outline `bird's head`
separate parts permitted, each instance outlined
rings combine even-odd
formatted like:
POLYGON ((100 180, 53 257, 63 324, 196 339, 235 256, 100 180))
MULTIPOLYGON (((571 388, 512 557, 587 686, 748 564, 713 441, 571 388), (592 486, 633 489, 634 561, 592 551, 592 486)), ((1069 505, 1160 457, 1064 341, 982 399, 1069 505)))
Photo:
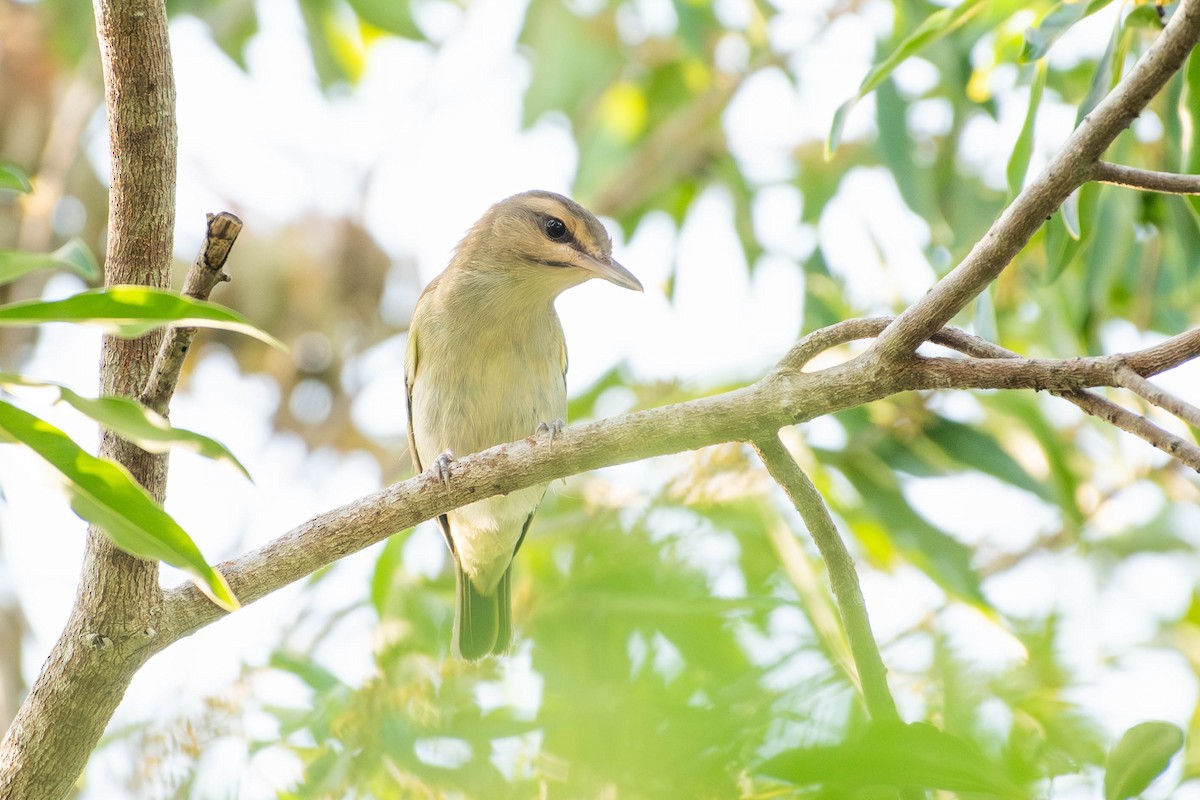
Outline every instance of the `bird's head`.
POLYGON ((637 278, 611 257, 611 239, 600 221, 585 208, 568 198, 551 192, 534 190, 512 196, 494 205, 470 230, 459 246, 455 261, 474 272, 543 287, 553 295, 592 278, 600 278, 622 287, 638 291, 644 290, 637 278))

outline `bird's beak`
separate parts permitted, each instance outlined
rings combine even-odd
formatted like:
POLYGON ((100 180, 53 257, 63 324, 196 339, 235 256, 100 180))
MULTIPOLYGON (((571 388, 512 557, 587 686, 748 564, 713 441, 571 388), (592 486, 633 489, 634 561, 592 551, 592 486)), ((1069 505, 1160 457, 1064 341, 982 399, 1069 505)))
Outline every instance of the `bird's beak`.
POLYGON ((616 260, 609 258, 586 255, 581 260, 580 266, 595 277, 603 279, 621 287, 640 292, 644 291, 643 286, 637 278, 616 260))

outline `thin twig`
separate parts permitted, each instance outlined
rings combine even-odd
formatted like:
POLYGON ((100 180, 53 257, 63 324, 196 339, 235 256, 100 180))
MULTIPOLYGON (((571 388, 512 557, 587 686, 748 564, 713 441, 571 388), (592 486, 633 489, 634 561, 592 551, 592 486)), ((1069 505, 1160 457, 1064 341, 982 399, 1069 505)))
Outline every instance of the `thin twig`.
POLYGON ((1154 405, 1167 411, 1194 427, 1200 427, 1200 409, 1151 383, 1141 376, 1126 363, 1116 365, 1114 375, 1119 386, 1133 392, 1154 405))
POLYGON ((1158 38, 1119 83, 1082 121, 1041 173, 1025 187, 960 264, 934 285, 924 296, 901 313, 871 347, 870 356, 886 363, 903 359, 915 352, 918 346, 943 327, 1002 272, 1073 190, 1092 177, 1101 155, 1178 70, 1200 37, 1200 1, 1183 0, 1158 38))
POLYGON ((871 717, 878 721, 901 721, 887 682, 887 671, 872 632, 855 565, 819 493, 776 435, 757 440, 752 444, 771 475, 787 494, 799 512, 820 552, 829 572, 831 587, 838 604, 846 634, 859 675, 864 700, 871 717))
MULTIPOLYGON (((185 279, 183 294, 194 299, 207 300, 213 288, 219 283, 230 279, 223 269, 229 253, 243 226, 242 221, 231 212, 207 215, 207 230, 204 242, 185 279)), ((197 330, 193 327, 175 327, 164 338, 157 355, 151 375, 140 397, 142 404, 165 416, 178 382, 185 359, 197 330)))
MULTIPOLYGON (((1200 410, 1155 388, 1142 377, 1170 370, 1200 355, 1200 328, 1185 332, 1143 350, 1107 356, 1061 360, 1021 358, 1017 353, 956 328, 944 327, 928 340, 979 359, 995 359, 999 363, 989 364, 976 360, 937 358, 916 358, 913 363, 920 368, 909 372, 914 387, 928 385, 963 388, 969 383, 977 388, 1013 388, 1017 385, 1047 389, 1092 415, 1146 441, 1200 473, 1200 447, 1105 398, 1083 390, 1082 386, 1120 386, 1137 391, 1121 382, 1122 368, 1158 394, 1165 403, 1174 400, 1177 408, 1162 406, 1194 426, 1186 408, 1199 415, 1200 410), (1079 380, 1078 387, 1063 386, 1065 378, 1079 380)), ((868 318, 839 323, 806 336, 784 358, 777 369, 797 370, 823 349, 878 334, 886 329, 892 318, 868 318)))
POLYGON ((1200 473, 1200 447, 1177 436, 1161 428, 1145 417, 1128 410, 1091 392, 1080 390, 1071 392, 1057 393, 1086 412, 1146 441, 1196 471, 1200 473))
POLYGON ((1092 178, 1097 182, 1139 190, 1171 194, 1194 195, 1200 194, 1200 175, 1182 174, 1147 170, 1101 161, 1096 164, 1092 178))

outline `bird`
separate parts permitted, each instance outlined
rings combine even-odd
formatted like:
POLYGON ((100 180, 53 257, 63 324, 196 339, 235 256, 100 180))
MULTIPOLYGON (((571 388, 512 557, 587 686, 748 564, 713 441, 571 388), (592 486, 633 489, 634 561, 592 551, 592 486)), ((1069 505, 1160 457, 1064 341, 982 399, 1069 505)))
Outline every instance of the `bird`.
MULTIPOLYGON (((463 237, 444 271, 429 283, 416 303, 408 333, 404 370, 410 453, 418 473, 431 468, 448 485, 454 457, 535 435, 548 435, 551 447, 567 416, 567 352, 563 330, 553 303, 561 292, 595 277, 640 293, 644 289, 636 277, 612 257, 612 241, 602 223, 579 203, 554 192, 535 190, 515 194, 491 206, 463 237)), ((436 518, 454 561, 456 595, 451 653, 469 662, 506 651, 512 641, 511 566, 547 488, 545 483, 471 503, 436 518)))

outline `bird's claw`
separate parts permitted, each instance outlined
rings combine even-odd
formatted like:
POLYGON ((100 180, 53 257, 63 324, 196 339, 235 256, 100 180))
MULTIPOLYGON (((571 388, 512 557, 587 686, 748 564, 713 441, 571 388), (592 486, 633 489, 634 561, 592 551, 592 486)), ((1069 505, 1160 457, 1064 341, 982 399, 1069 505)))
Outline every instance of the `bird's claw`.
POLYGON ((435 474, 443 484, 445 488, 449 489, 450 485, 450 465, 455 461, 455 457, 451 450, 447 450, 435 458, 432 468, 435 474))
POLYGON ((565 429, 565 422, 561 419, 556 419, 549 423, 544 421, 540 422, 535 430, 535 436, 543 433, 548 434, 549 446, 553 447, 553 442, 556 435, 561 434, 565 429))

